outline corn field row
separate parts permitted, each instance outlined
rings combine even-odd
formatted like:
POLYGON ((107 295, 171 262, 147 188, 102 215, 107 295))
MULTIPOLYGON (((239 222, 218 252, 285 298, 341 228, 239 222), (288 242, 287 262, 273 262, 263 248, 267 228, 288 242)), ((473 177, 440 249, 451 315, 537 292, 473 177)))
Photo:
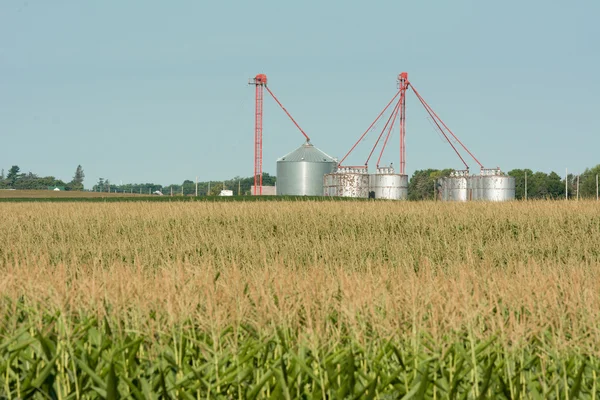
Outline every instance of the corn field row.
POLYGON ((125 397, 138 399, 179 398, 185 399, 206 398, 381 398, 500 398, 510 399, 523 398, 556 399, 594 398, 598 392, 599 357, 555 352, 550 335, 541 336, 515 352, 507 351, 493 336, 485 341, 476 340, 468 333, 449 342, 435 342, 425 334, 415 336, 414 340, 405 342, 379 341, 364 347, 351 339, 329 346, 300 345, 288 332, 279 330, 275 336, 263 337, 254 328, 241 326, 212 334, 190 327, 150 338, 135 331, 118 337, 111 330, 111 323, 93 318, 81 318, 67 328, 62 317, 54 316, 41 331, 26 325, 15 332, 2 332, 3 339, 0 345, 2 388, 5 398, 26 398, 37 395, 41 398, 114 398, 125 397))
POLYGON ((0 398, 390 398, 595 398, 600 364, 600 209, 595 202, 540 202, 492 204, 467 204, 307 201, 262 203, 1 203, 0 212, 0 398))

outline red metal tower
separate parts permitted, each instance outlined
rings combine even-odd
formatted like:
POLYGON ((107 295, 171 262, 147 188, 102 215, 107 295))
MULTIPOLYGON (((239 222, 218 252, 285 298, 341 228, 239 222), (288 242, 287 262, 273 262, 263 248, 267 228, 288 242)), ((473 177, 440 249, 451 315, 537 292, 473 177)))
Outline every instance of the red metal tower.
POLYGON ((255 128, 254 151, 254 195, 262 195, 262 178, 263 174, 262 167, 263 156, 262 152, 263 122, 263 88, 268 92, 300 131, 306 139, 307 143, 310 143, 310 138, 302 129, 282 104, 267 86, 267 76, 264 74, 258 74, 248 83, 255 86, 256 93, 255 96, 255 128))
POLYGON ((254 195, 262 195, 262 158, 263 112, 263 89, 267 82, 267 78, 265 74, 258 74, 251 83, 251 84, 255 85, 255 124, 254 147, 254 195))
POLYGON ((468 170, 468 166, 464 159, 459 152, 455 145, 457 143, 466 151, 481 168, 484 167, 432 109, 409 81, 407 72, 402 72, 398 77, 398 91, 392 99, 380 113, 349 151, 341 160, 338 165, 340 168, 345 167, 342 164, 350 154, 371 130, 394 101, 397 103, 392 107, 392 111, 368 156, 364 166, 350 166, 350 168, 368 169, 368 163, 376 148, 385 134, 385 139, 383 143, 377 163, 377 168, 379 168, 381 159, 396 120, 399 120, 400 130, 400 174, 405 176, 406 158, 406 147, 405 143, 406 129, 406 93, 409 87, 411 88, 438 129, 455 152, 468 170), (449 135, 454 138, 454 142, 450 139, 449 135))
POLYGON ((405 136, 406 131, 405 128, 405 120, 406 110, 405 95, 409 85, 408 76, 407 72, 402 72, 398 77, 398 84, 400 92, 400 170, 400 174, 405 175, 405 169, 406 159, 405 136))

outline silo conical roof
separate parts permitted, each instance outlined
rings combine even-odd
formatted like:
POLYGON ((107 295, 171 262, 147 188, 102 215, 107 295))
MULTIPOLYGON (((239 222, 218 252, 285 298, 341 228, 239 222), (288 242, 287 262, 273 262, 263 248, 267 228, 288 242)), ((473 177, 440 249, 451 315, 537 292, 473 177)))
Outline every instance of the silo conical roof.
POLYGON ((323 196, 323 180, 325 175, 335 171, 337 164, 337 160, 307 142, 298 148, 282 157, 277 160, 277 195, 323 196))
POLYGON ((277 162, 312 162, 316 163, 321 162, 331 163, 335 163, 338 161, 336 159, 328 155, 311 144, 310 143, 306 143, 301 146, 295 150, 278 159, 277 162))

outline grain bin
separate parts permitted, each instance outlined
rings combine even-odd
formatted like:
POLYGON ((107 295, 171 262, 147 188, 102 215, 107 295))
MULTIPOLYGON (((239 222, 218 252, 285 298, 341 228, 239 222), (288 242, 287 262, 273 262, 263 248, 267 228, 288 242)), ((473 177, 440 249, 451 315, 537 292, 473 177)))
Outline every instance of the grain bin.
POLYGON ((326 196, 348 197, 359 198, 367 198, 369 193, 369 175, 366 168, 361 168, 343 167, 338 169, 335 173, 326 174, 323 181, 324 190, 326 196))
POLYGON ((438 179, 438 185, 442 201, 468 201, 468 188, 470 179, 468 170, 456 170, 451 172, 450 176, 438 179))
POLYGON ((394 169, 391 167, 377 168, 376 174, 371 174, 369 177, 369 197, 377 199, 406 200, 408 196, 408 176, 406 175, 395 174, 394 169))
POLYGON ((499 169, 481 169, 481 172, 479 176, 471 176, 469 180, 468 189, 468 194, 469 200, 498 201, 507 201, 515 199, 515 178, 504 174, 499 169))
POLYGON ((324 175, 334 172, 338 161, 307 142, 295 150, 277 160, 277 195, 321 196, 323 196, 323 181, 324 175))

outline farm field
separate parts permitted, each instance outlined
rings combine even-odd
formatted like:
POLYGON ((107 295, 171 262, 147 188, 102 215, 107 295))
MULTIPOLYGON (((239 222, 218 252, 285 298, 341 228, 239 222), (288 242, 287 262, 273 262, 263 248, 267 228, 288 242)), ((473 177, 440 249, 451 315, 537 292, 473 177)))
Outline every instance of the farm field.
POLYGON ((92 192, 84 191, 63 191, 41 190, 0 190, 0 199, 31 198, 37 199, 44 198, 66 198, 70 199, 75 198, 90 198, 113 197, 141 197, 144 195, 125 193, 92 192))
POLYGON ((289 201, 365 201, 365 199, 343 198, 326 198, 314 196, 204 196, 192 196, 188 195, 184 196, 178 195, 171 196, 167 194, 162 196, 144 194, 128 193, 91 192, 75 191, 63 191, 57 192, 46 190, 0 190, 0 203, 31 202, 55 202, 59 203, 64 202, 194 202, 198 201, 219 202, 252 202, 289 201))
POLYGON ((309 200, 292 202, 6 202, 0 203, 0 398, 200 398, 591 398, 595 398, 600 390, 600 205, 593 201, 553 201, 457 204, 434 202, 342 202, 309 200))

